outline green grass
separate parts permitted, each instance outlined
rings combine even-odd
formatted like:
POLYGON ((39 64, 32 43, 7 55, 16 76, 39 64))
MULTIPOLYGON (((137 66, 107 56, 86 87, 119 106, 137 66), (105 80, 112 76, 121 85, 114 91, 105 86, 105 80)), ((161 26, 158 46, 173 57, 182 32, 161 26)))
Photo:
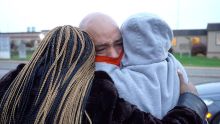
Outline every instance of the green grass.
MULTIPOLYGON (((17 60, 26 61, 30 60, 31 57, 33 53, 33 51, 27 51, 27 57, 24 59, 20 59, 19 56, 18 52, 11 52, 11 59, 9 60, 17 60)), ((0 60, 1 60, 1 59, 0 58, 0 60)), ((2 60, 3 60, 3 59, 2 58, 2 60)), ((4 60, 5 60, 5 59, 4 58, 4 60)))
MULTIPOLYGON (((208 67, 220 67, 220 59, 214 58, 207 58, 204 56, 193 56, 189 57, 188 55, 182 55, 182 56, 181 58, 180 54, 176 54, 175 52, 174 56, 185 66, 193 66, 208 67)), ((22 60, 26 61, 30 60, 31 57, 33 53, 32 51, 28 51, 27 54, 27 58, 25 59, 20 59, 18 54, 17 52, 13 52, 11 55, 11 60, 22 60)))
POLYGON ((178 54, 174 54, 175 57, 185 66, 194 66, 209 67, 220 67, 220 59, 214 58, 207 58, 204 56, 193 56, 189 57, 188 55, 182 55, 182 57, 178 54))
POLYGON ((31 57, 33 53, 33 51, 27 51, 27 55, 26 59, 20 59, 19 56, 18 52, 13 52, 11 55, 11 60, 30 60, 31 57))

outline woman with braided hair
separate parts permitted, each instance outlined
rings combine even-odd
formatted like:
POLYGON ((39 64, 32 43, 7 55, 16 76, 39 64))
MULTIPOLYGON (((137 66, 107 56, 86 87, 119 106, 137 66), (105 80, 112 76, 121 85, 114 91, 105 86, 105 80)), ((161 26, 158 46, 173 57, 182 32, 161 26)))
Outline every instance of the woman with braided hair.
MULTIPOLYGON (((0 124, 26 124, 24 123, 33 124, 43 123, 52 124, 116 124, 146 124, 150 123, 155 124, 202 124, 202 117, 207 111, 207 109, 200 98, 190 93, 184 94, 179 100, 178 104, 175 108, 168 112, 166 116, 161 120, 153 116, 149 113, 142 112, 135 106, 121 98, 120 99, 116 88, 111 78, 104 72, 100 71, 94 72, 94 59, 95 53, 93 44, 87 33, 71 26, 62 26, 54 29, 49 32, 40 44, 38 48, 33 55, 31 59, 26 65, 21 64, 14 70, 5 75, 0 81, 0 124), (188 102, 189 99, 193 101, 188 102)), ((180 80, 183 81, 183 77, 180 76, 180 80)))
POLYGON ((26 64, 13 81, 5 93, 0 104, 0 124, 11 123, 77 123, 81 118, 83 106, 83 102, 94 75, 94 49, 93 44, 87 33, 81 32, 78 28, 74 28, 70 26, 65 26, 61 27, 57 27, 49 32, 40 44, 38 48, 34 53, 30 61, 26 64))

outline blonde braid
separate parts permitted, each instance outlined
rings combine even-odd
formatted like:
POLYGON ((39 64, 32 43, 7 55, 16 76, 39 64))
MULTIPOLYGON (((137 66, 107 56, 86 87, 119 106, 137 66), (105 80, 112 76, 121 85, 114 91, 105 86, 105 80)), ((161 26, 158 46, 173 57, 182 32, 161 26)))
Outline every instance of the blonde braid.
POLYGON ((58 27, 50 31, 42 41, 29 62, 17 76, 10 86, 2 99, 0 106, 0 123, 36 123, 34 124, 43 123, 74 123, 72 124, 81 123, 82 115, 84 111, 85 98, 88 94, 89 89, 94 76, 94 64, 95 52, 93 43, 87 33, 81 31, 77 28, 70 26, 61 26, 63 27, 58 27), (34 95, 32 99, 32 94, 34 95))

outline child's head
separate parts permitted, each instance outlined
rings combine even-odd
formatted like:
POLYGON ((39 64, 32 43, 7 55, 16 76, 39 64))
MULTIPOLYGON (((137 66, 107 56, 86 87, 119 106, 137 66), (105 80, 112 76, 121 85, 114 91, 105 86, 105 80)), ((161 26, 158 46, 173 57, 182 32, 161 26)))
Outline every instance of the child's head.
POLYGON ((125 55, 123 62, 124 65, 137 64, 149 64, 162 61, 166 58, 167 58, 168 52, 171 46, 171 42, 173 38, 173 34, 171 29, 167 23, 163 20, 157 16, 149 13, 139 13, 129 17, 122 25, 121 28, 121 32, 122 34, 124 47, 125 55))

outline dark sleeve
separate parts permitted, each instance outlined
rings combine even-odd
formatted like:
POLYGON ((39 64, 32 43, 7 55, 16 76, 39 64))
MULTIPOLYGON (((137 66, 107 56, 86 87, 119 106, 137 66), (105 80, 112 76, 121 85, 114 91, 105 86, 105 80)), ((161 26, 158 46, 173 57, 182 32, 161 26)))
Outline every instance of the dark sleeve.
MULTIPOLYGON (((136 108, 135 108, 130 117, 127 121, 126 123, 134 123, 138 122, 140 124, 148 123, 157 124, 201 124, 204 122, 205 116, 208 110, 206 105, 205 104, 198 96, 194 95, 191 93, 185 93, 181 95, 180 96, 177 106, 175 108, 168 112, 166 116, 160 120, 156 118, 149 113, 146 113, 142 112, 136 108)), ((119 106, 123 109, 127 109, 122 106, 119 106)), ((123 102, 120 102, 120 104, 124 104, 123 102)))
MULTIPOLYGON (((141 111, 135 106, 131 104, 120 98, 119 99, 118 93, 111 79, 107 76, 107 79, 106 76, 107 74, 103 72, 102 74, 100 71, 98 77, 96 74, 93 84, 87 103, 86 108, 87 114, 88 112, 89 117, 94 124, 149 124, 147 123, 154 124, 202 124, 202 119, 207 111, 207 109, 205 105, 202 101, 201 99, 194 95, 189 94, 191 93, 184 94, 179 98, 181 99, 176 107, 167 113, 167 115, 162 119, 160 119, 156 118, 149 113, 144 113, 146 112, 141 111), (185 102, 186 100, 191 102, 189 103, 185 102), (201 104, 197 106, 195 106, 197 104, 201 104)), ((89 123, 88 119, 85 115, 83 118, 83 123, 85 124, 89 123)))
POLYGON ((12 82, 18 74, 22 69, 23 68, 25 64, 19 64, 16 69, 13 70, 5 74, 0 80, 0 101, 1 99, 8 88, 12 82))

